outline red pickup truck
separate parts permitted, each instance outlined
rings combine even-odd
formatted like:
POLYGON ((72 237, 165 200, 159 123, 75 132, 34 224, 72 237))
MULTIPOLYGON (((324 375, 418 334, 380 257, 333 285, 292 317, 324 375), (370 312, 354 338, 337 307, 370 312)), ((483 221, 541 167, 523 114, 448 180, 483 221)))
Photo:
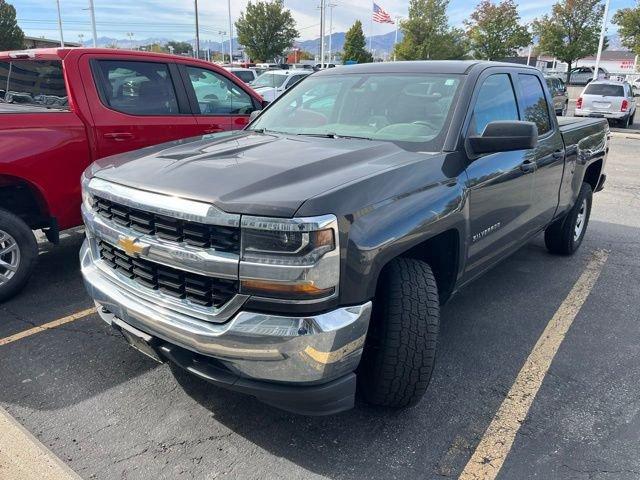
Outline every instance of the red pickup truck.
POLYGON ((37 244, 32 230, 43 229, 49 241, 57 243, 60 231, 81 224, 80 207, 81 202, 80 179, 82 171, 96 159, 172 140, 244 128, 251 112, 262 108, 263 100, 257 93, 227 71, 208 62, 177 56, 133 51, 75 48, 71 49, 46 49, 17 52, 0 52, 0 302, 16 293, 28 279, 37 258, 37 244))

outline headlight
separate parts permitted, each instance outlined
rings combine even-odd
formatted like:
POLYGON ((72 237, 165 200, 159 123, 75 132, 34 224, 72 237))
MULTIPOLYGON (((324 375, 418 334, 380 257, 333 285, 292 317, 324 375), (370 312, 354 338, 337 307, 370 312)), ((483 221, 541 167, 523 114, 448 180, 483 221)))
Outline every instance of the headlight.
POLYGON ((277 219, 242 216, 242 247, 240 267, 241 293, 282 300, 305 301, 315 301, 336 295, 339 282, 339 254, 337 221, 335 216, 328 215, 319 217, 292 219, 277 219))
POLYGON ((82 203, 87 210, 92 210, 94 201, 93 195, 89 192, 88 185, 90 180, 84 172, 81 177, 81 187, 82 203))

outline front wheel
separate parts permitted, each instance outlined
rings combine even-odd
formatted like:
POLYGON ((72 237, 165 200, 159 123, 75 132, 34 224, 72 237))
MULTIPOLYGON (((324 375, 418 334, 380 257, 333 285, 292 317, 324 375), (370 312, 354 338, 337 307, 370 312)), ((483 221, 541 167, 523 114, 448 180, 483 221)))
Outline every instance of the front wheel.
POLYGON ((557 220, 546 228, 545 233, 545 244, 550 253, 565 255, 571 255, 579 248, 583 240, 588 224, 591 210, 593 193, 591 187, 588 183, 584 182, 574 205, 572 208, 564 217, 557 220))
POLYGON ((24 286, 32 272, 38 256, 38 246, 32 231, 19 217, 7 211, 0 209, 0 302, 9 298, 15 294, 24 286))
POLYGON ((416 404, 426 391, 433 370, 439 326, 439 299, 436 281, 429 265, 419 260, 407 258, 398 258, 391 261, 383 271, 374 302, 372 318, 358 375, 360 391, 367 402, 382 406, 400 408, 416 404))

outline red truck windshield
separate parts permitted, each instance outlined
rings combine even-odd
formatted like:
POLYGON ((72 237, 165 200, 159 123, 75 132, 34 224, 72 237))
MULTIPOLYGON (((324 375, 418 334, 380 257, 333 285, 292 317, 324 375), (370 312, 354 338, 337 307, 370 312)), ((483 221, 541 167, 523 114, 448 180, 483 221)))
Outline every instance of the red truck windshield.
POLYGON ((39 111, 43 109, 68 110, 68 96, 63 75, 62 62, 58 60, 32 60, 0 60, 0 113, 9 112, 20 112, 39 111))

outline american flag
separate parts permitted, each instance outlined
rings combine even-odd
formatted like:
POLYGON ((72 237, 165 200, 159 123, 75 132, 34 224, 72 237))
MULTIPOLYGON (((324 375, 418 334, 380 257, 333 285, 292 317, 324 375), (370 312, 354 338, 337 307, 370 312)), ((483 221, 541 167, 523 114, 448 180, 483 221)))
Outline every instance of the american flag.
POLYGON ((380 23, 385 23, 396 24, 391 18, 391 16, 378 5, 374 1, 373 6, 373 21, 380 23))

